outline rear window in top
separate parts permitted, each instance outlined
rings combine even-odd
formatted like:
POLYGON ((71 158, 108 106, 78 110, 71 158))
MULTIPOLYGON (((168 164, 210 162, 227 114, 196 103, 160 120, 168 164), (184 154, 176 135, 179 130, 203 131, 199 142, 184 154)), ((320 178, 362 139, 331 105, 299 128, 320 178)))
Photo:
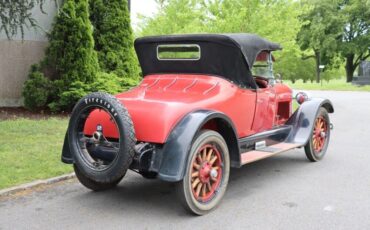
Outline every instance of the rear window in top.
POLYGON ((193 44, 174 44, 168 45, 170 44, 166 44, 164 45, 158 45, 157 48, 157 56, 158 60, 199 60, 201 56, 201 53, 199 45, 193 44))

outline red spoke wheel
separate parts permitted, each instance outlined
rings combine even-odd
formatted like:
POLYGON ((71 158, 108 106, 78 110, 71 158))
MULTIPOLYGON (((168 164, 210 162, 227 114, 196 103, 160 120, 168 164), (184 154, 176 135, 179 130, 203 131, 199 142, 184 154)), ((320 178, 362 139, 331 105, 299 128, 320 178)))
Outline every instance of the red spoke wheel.
POLYGON ((308 143, 306 144, 305 149, 306 155, 309 160, 315 162, 321 160, 324 156, 326 152, 328 145, 330 137, 330 122, 327 110, 324 108, 320 108, 320 110, 317 116, 313 125, 313 129, 311 137, 308 143))
POLYGON ((179 183, 178 189, 180 197, 185 207, 194 214, 201 215, 206 214, 217 206, 220 202, 226 190, 230 169, 230 163, 227 145, 221 135, 213 131, 207 130, 201 132, 195 140, 192 146, 186 171, 183 181, 179 183))

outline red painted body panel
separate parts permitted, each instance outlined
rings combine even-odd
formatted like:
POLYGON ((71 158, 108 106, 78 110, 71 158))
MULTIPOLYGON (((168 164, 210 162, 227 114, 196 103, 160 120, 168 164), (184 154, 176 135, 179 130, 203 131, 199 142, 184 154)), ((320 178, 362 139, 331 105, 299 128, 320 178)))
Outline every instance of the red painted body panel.
MULTIPOLYGON (((171 131, 178 121, 191 111, 203 109, 207 109, 219 111, 225 113, 234 123, 239 138, 251 135, 272 127, 275 118, 274 109, 274 99, 268 94, 268 107, 271 111, 267 112, 265 103, 258 110, 254 125, 253 122, 255 114, 256 100, 256 90, 242 89, 227 80, 218 77, 202 75, 176 74, 166 74, 164 75, 154 75, 146 76, 138 86, 126 92, 116 95, 116 96, 125 106, 128 110, 133 122, 138 141, 157 143, 165 143, 166 139, 171 131)), ((86 123, 84 132, 91 135, 96 129, 96 125, 100 123, 103 127, 104 133, 107 137, 117 137, 117 132, 112 125, 108 117, 102 112, 94 111, 89 117, 86 123)), ((285 88, 274 89, 282 94, 287 93, 285 88)), ((266 96, 261 94, 261 98, 266 96)))

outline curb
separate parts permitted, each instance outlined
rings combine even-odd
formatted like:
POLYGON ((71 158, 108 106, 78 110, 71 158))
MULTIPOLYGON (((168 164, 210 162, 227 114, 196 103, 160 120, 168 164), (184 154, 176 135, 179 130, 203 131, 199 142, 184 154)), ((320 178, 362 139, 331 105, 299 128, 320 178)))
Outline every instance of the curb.
POLYGON ((40 186, 47 185, 55 184, 55 183, 63 181, 74 178, 75 177, 75 173, 69 173, 71 174, 67 174, 51 178, 42 180, 38 180, 28 183, 12 187, 1 190, 0 191, 0 197, 2 197, 17 193, 23 191, 32 189, 40 186))

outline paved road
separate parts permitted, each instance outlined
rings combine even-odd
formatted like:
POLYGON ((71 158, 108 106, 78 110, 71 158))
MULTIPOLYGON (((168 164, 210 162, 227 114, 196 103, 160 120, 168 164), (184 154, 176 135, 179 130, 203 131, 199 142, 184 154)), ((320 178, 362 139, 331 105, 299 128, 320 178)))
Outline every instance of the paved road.
POLYGON ((117 189, 102 193, 91 192, 74 181, 20 197, 0 201, 0 229, 48 229, 52 228, 89 229, 247 229, 370 229, 370 151, 368 146, 370 142, 370 93, 354 92, 316 92, 311 95, 330 98, 334 102, 336 113, 330 117, 335 126, 327 154, 323 162, 311 163, 306 160, 303 150, 296 150, 243 167, 232 171, 228 190, 220 207, 208 215, 201 217, 194 217, 187 214, 177 202, 172 184, 154 180, 146 180, 130 172, 117 189))

